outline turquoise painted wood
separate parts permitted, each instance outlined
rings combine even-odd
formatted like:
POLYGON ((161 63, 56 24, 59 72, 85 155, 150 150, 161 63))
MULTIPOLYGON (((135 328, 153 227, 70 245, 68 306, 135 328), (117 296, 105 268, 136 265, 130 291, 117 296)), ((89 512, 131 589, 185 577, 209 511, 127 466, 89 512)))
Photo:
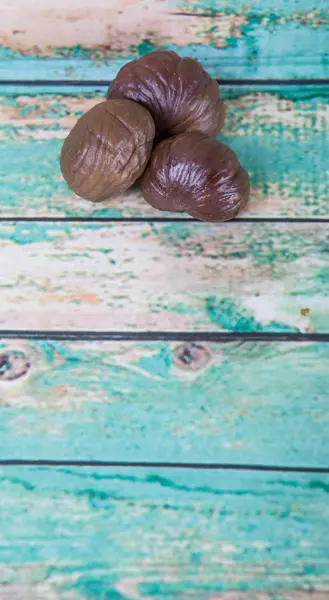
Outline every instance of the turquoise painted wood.
POLYGON ((163 469, 150 470, 126 469, 40 469, 7 467, 1 470, 0 487, 2 501, 0 516, 0 593, 3 598, 41 598, 45 600, 104 600, 157 600, 199 598, 206 600, 326 600, 329 591, 328 502, 329 477, 278 473, 218 472, 163 469))
MULTIPOLYGON (((95 342, 64 342, 0 339, 0 459, 98 460, 248 464, 328 467, 328 343, 233 343, 97 342, 98 331, 227 331, 234 332, 329 333, 328 272, 329 229, 326 223, 270 223, 271 218, 328 219, 328 86, 226 86, 221 90, 227 106, 227 122, 221 138, 236 150, 243 165, 251 172, 252 200, 243 217, 268 218, 268 223, 239 222, 218 226, 196 223, 92 223, 92 219, 160 216, 145 205, 136 190, 100 208, 76 199, 65 186, 57 165, 62 142, 79 115, 103 97, 106 87, 83 87, 84 79, 110 81, 125 62, 156 48, 168 48, 199 59, 213 76, 234 79, 329 78, 329 17, 327 0, 249 0, 122 0, 65 0, 43 0, 11 0, 3 6, 1 18, 0 78, 13 84, 1 87, 0 133, 3 151, 0 163, 0 217, 14 220, 0 225, 0 329, 59 330, 94 330, 95 342), (17 223, 19 217, 90 217, 90 223, 17 223), (81 81, 81 86, 16 86, 16 80, 81 81)), ((253 471, 159 468, 148 468, 0 468, 0 600, 329 600, 328 475, 253 471)))
POLYGON ((0 248, 6 260, 2 268, 2 289, 0 299, 0 329, 118 331, 201 331, 329 333, 328 297, 329 293, 328 261, 329 231, 327 223, 236 223, 212 224, 188 222, 166 223, 129 223, 19 222, 0 223, 0 248))
POLYGON ((276 16, 281 19, 292 19, 292 15, 299 16, 307 14, 310 19, 315 18, 317 14, 326 14, 328 7, 327 0, 278 0, 275 4, 270 0, 248 0, 247 5, 245 0, 234 0, 234 4, 231 0, 169 0, 170 11, 181 10, 187 13, 198 14, 209 14, 212 16, 228 12, 229 9, 241 12, 251 13, 261 18, 268 18, 276 16))
POLYGON ((122 1, 119 6, 112 0, 105 3, 98 0, 92 6, 83 0, 69 0, 64 5, 48 0, 41 3, 32 2, 27 13, 23 0, 16 0, 3 11, 3 48, 0 60, 0 76, 4 79, 111 79, 125 62, 156 48, 174 49, 181 54, 196 57, 215 77, 238 78, 326 78, 329 74, 328 44, 329 36, 328 5, 326 1, 303 0, 302 2, 282 0, 275 3, 261 0, 246 2, 201 0, 189 1, 180 0, 122 1))
MULTIPOLYGON (((329 86, 320 86, 222 87, 222 95, 226 102, 226 122, 220 139, 232 147, 251 176, 252 190, 251 201, 241 217, 265 218, 288 217, 329 218, 328 201, 329 177, 328 165, 329 143, 329 86)), ((76 93, 73 88, 54 88, 51 94, 49 88, 38 89, 19 87, 15 89, 2 86, 0 99, 2 106, 0 129, 3 151, 0 166, 0 217, 77 217, 106 218, 164 216, 145 204, 139 191, 133 190, 118 199, 96 205, 78 198, 71 192, 61 176, 59 165, 59 154, 64 139, 80 115, 102 99, 106 89, 95 90, 81 87, 76 93)), ((170 213, 171 219, 182 215, 170 213)))
POLYGON ((28 341, 3 339, 0 345, 0 456, 4 459, 38 459, 93 460, 214 463, 214 462, 294 466, 325 467, 329 464, 328 431, 329 343, 265 343, 237 342, 220 344, 155 342, 149 343, 28 341))

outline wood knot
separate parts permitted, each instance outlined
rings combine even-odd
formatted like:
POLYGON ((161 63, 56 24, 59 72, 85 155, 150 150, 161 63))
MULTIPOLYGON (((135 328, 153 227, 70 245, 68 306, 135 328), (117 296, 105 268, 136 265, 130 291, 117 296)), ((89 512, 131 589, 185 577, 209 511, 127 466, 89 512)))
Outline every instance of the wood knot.
POLYGON ((185 343, 177 347, 174 351, 174 361, 177 366, 182 369, 194 371, 202 368, 209 362, 211 355, 209 349, 205 346, 201 344, 197 343, 185 343))
POLYGON ((9 351, 0 354, 0 381, 11 381, 21 377, 27 373, 30 367, 30 362, 24 353, 20 351, 9 351))

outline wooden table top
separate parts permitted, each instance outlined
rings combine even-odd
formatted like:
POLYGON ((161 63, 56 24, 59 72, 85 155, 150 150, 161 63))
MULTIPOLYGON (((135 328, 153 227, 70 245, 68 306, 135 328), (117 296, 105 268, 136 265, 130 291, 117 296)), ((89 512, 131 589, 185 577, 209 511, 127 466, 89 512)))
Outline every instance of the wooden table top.
POLYGON ((29 0, 7 0, 1 9, 0 88, 1 103, 0 220, 0 600, 329 600, 329 24, 329 0, 148 0, 29 0), (139 191, 132 190, 116 200, 96 206, 73 195, 61 177, 58 160, 62 142, 78 117, 105 96, 107 84, 126 61, 161 46, 198 59, 218 79, 228 115, 220 139, 231 146, 251 176, 252 194, 248 208, 233 222, 216 225, 198 222, 181 215, 159 213, 144 203, 139 191))

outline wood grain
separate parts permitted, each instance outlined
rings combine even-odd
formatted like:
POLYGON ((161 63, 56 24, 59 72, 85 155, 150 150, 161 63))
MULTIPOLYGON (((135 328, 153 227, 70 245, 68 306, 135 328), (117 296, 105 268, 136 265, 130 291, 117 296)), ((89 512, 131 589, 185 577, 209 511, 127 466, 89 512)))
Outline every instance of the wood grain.
MULTIPOLYGON (((250 204, 240 217, 269 218, 284 217, 329 218, 328 202, 329 174, 327 157, 329 152, 329 86, 309 87, 282 86, 257 88, 222 86, 222 95, 226 102, 226 122, 221 139, 236 151, 241 162, 251 175, 252 193, 250 204)), ((100 205, 81 200, 71 193, 61 177, 59 162, 60 149, 64 139, 80 115, 102 99, 105 88, 96 92, 85 87, 72 96, 72 90, 49 94, 44 90, 37 94, 33 87, 8 91, 3 85, 1 100, 2 105, 0 131, 3 150, 0 168, 0 217, 83 217, 106 218, 167 216, 147 206, 137 190, 132 190, 122 197, 100 205)), ((183 215, 170 213, 170 219, 183 215)))
POLYGON ((328 297, 328 264, 329 230, 326 224, 298 224, 230 223, 215 225, 189 222, 183 223, 160 224, 146 223, 97 224, 87 223, 1 223, 0 228, 1 251, 6 258, 2 268, 0 307, 0 328, 17 330, 172 331, 329 332, 328 297))
POLYGON ((241 342, 210 344, 204 343, 144 343, 27 341, 16 339, 0 341, 0 455, 2 459, 133 461, 214 463, 326 467, 329 461, 327 438, 329 419, 327 405, 329 343, 291 343, 241 342))
MULTIPOLYGON (((45 581, 34 585, 24 584, 9 584, 0 585, 0 589, 3 600, 20 600, 22 597, 25 600, 59 600, 58 593, 60 593, 61 600, 65 599, 70 600, 74 597, 74 600, 85 600, 86 596, 78 596, 72 590, 68 584, 65 592, 57 586, 56 593, 54 590, 54 586, 45 581)), ((211 596, 212 599, 219 600, 273 600, 273 596, 272 592, 238 592, 234 591, 232 592, 221 592, 211 596)), ((309 591, 284 591, 275 595, 276 600, 327 600, 329 595, 325 592, 309 591)), ((141 596, 139 592, 137 597, 135 590, 137 585, 133 584, 133 590, 134 596, 131 595, 130 581, 128 584, 128 597, 115 591, 116 597, 120 600, 134 600, 144 598, 154 598, 154 594, 151 596, 141 596)), ((94 584, 96 583, 97 590, 100 583, 99 577, 96 581, 92 580, 91 588, 94 592, 94 584)), ((190 596, 180 595, 175 598, 185 598, 190 596)), ((124 590, 126 593, 127 587, 125 584, 124 590)), ((112 598, 113 596, 113 590, 111 589, 112 598)), ((106 583, 104 588, 108 589, 106 583)), ((66 578, 62 578, 63 582, 66 578)))
POLYGON ((10 468, 1 469, 0 557, 3 598, 17 598, 17 590, 28 590, 30 598, 40 597, 44 600, 76 600, 114 598, 120 600, 151 600, 199 598, 209 600, 326 600, 329 592, 329 573, 327 524, 329 476, 228 472, 196 472, 168 469, 152 470, 120 469, 93 470, 10 468))
POLYGON ((191 55, 201 60, 207 69, 215 76, 241 78, 326 78, 329 72, 328 47, 328 6, 326 0, 321 0, 315 4, 313 0, 287 2, 283 0, 274 4, 269 1, 256 0, 247 3, 230 0, 225 3, 209 0, 186 1, 182 0, 125 0, 118 5, 115 0, 98 0, 91 6, 89 0, 44 1, 40 4, 35 0, 27 4, 25 0, 12 0, 5 4, 2 13, 2 42, 1 77, 5 79, 94 79, 113 77, 120 66, 129 60, 159 47, 177 50, 183 55, 191 55), (51 57, 49 61, 41 61, 40 57, 51 57))
MULTIPOLYGON (((328 475, 171 469, 15 468, 0 468, 0 600, 186 600, 327 600, 329 596, 328 475)), ((14 339, 0 341, 0 458, 8 458, 235 463, 319 467, 328 465, 328 418, 327 403, 329 343, 175 343, 63 342, 14 339)), ((0 223, 0 244, 3 258, 0 288, 0 328, 18 330, 171 331, 328 332, 329 235, 327 224, 232 224, 212 226, 188 222, 158 224, 0 223)), ((199 59, 214 77, 228 78, 329 78, 327 0, 313 0, 269 1, 166 0, 138 1, 97 0, 91 8, 90 0, 6 0, 1 16, 0 78, 4 80, 111 80, 125 62, 161 46, 199 59)), ((243 217, 265 218, 290 217, 328 219, 328 87, 226 88, 227 121, 222 140, 233 147, 252 176, 253 198, 243 217)), ((95 207, 74 197, 63 182, 57 164, 62 141, 78 116, 103 97, 105 89, 53 90, 51 94, 32 86, 23 89, 2 87, 1 110, 1 218, 75 217, 108 218, 164 216, 149 209, 135 190, 115 202, 95 207)))

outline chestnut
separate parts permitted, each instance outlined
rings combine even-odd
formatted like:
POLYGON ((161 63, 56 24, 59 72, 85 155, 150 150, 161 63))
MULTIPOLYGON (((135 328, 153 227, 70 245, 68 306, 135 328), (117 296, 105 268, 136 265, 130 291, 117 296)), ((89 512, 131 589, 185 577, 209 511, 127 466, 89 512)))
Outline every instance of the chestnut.
POLYGON ((235 154, 229 147, 213 138, 197 132, 192 132, 169 138, 159 143, 154 150, 149 164, 141 180, 141 188, 144 198, 151 206, 160 210, 169 211, 185 212, 197 219, 207 221, 226 221, 234 218, 247 203, 250 191, 249 177, 240 164, 235 154))
POLYGON ((190 131, 199 131, 211 135, 215 134, 221 129, 224 119, 224 106, 219 97, 219 88, 217 82, 206 73, 199 62, 191 58, 180 58, 176 52, 159 50, 148 54, 123 66, 109 88, 107 98, 128 98, 139 103, 149 110, 155 122, 158 140, 174 135, 190 131))
POLYGON ((155 134, 155 125, 149 112, 142 106, 130 100, 119 99, 104 101, 96 105, 79 119, 64 142, 61 153, 60 164, 64 178, 73 191, 80 197, 96 202, 118 195, 125 191, 141 176, 148 162, 152 148, 155 134))

